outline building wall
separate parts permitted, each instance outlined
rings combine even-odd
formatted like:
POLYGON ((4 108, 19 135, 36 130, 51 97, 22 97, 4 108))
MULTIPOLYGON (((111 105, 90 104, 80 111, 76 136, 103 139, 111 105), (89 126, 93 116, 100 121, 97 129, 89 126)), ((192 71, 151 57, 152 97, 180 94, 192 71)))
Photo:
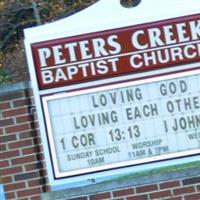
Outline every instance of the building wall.
POLYGON ((29 199, 34 200, 39 199, 40 193, 48 191, 47 177, 41 141, 37 118, 32 91, 27 83, 22 83, 14 85, 0 88, 0 158, 0 173, 7 199, 29 199))
POLYGON ((157 174, 139 177, 125 178, 118 180, 114 180, 107 183, 93 184, 90 186, 59 191, 57 192, 50 192, 47 175, 40 135, 37 116, 34 103, 34 100, 31 88, 28 83, 21 83, 9 86, 0 87, 0 172, 0 176, 4 187, 5 195, 7 199, 35 200, 40 199, 59 199, 90 200, 106 199, 121 200, 125 200, 170 199, 177 200, 181 199, 190 200, 200 200, 200 166, 196 166, 186 171, 179 171, 175 176, 174 172, 166 172, 163 179, 163 174, 157 174))

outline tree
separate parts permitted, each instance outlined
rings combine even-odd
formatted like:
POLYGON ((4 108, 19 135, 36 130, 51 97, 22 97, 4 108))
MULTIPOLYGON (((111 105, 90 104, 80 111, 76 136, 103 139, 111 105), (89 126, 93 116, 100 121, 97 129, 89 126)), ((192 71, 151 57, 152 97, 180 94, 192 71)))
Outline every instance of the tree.
POLYGON ((88 6, 98 1, 99 0, 49 0, 51 1, 43 0, 10 0, 8 5, 7 0, 1 0, 0 5, 0 84, 11 82, 18 82, 23 81, 29 79, 27 66, 26 65, 23 42, 23 29, 29 27, 35 26, 39 24, 43 24, 49 22, 65 17, 75 13, 88 6))

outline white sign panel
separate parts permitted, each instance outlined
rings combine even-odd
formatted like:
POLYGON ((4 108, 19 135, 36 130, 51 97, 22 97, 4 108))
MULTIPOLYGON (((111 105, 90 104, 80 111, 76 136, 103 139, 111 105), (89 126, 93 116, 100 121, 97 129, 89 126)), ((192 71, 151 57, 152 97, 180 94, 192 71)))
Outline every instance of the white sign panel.
MULTIPOLYGON (((195 0, 176 0, 163 1, 157 0, 143 0, 139 6, 129 9, 122 7, 119 0, 102 0, 80 12, 62 20, 37 27, 25 30, 25 47, 37 110, 43 147, 50 185, 62 185, 67 183, 83 181, 124 173, 133 169, 128 167, 140 164, 179 158, 190 156, 197 158, 200 152, 200 32, 200 3, 195 0)), ((144 169, 146 165, 140 165, 144 169)))
POLYGON ((101 89, 95 89, 79 92, 54 95, 43 98, 43 102, 47 121, 51 152, 54 163, 54 168, 56 177, 68 176, 101 170, 119 167, 162 159, 181 156, 183 154, 194 154, 200 146, 200 86, 200 74, 197 75, 185 76, 175 79, 171 79, 143 84, 135 85, 131 82, 101 89))

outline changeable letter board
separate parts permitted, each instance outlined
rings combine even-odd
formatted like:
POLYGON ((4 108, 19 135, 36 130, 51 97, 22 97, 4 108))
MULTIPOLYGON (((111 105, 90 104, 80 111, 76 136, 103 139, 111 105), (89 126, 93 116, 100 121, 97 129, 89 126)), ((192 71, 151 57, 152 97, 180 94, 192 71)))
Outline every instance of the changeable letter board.
POLYGON ((101 89, 93 89, 80 92, 75 92, 44 97, 43 101, 49 136, 50 144, 56 177, 70 176, 80 174, 125 166, 177 157, 185 155, 198 154, 200 146, 200 86, 200 74, 195 74, 174 79, 170 79, 135 85, 132 82, 101 89))

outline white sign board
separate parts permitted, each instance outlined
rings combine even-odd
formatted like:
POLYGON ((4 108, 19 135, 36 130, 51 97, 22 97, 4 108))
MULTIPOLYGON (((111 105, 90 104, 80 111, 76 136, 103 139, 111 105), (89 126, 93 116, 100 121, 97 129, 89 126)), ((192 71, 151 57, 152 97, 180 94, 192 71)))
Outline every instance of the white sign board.
POLYGON ((167 1, 145 0, 136 8, 123 8, 117 0, 102 0, 81 12, 63 20, 39 27, 25 30, 25 38, 26 50, 39 119, 45 156, 47 164, 50 183, 60 184, 78 176, 88 178, 100 172, 122 170, 135 165, 198 155, 200 151, 200 91, 199 87, 200 81, 200 4, 195 0, 180 0, 167 1))

